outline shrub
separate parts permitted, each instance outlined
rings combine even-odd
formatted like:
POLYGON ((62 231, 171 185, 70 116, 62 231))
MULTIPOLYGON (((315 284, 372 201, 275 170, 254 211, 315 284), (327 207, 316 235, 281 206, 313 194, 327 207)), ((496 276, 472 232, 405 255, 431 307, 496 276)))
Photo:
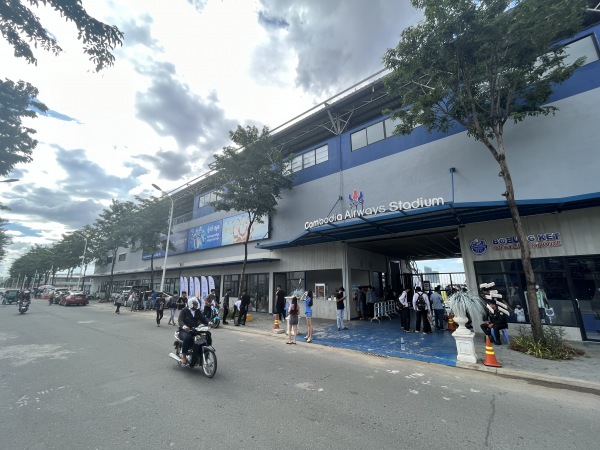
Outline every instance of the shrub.
POLYGON ((584 351, 569 346, 564 338, 565 333, 562 327, 548 327, 544 328, 544 336, 542 340, 536 342, 533 338, 531 331, 522 327, 519 332, 518 336, 511 338, 511 342, 509 346, 512 350, 519 351, 537 358, 553 360, 569 360, 576 356, 582 356, 584 351))

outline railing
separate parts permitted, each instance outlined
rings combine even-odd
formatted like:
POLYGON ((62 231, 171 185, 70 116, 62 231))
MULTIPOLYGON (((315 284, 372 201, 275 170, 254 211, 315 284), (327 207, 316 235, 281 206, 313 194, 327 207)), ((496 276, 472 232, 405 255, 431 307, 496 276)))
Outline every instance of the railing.
POLYGON ((191 212, 190 212, 183 215, 173 218, 172 223, 172 225, 176 225, 182 223, 190 221, 193 217, 193 213, 191 212))
POLYGON ((374 316, 370 321, 376 320, 380 323, 380 319, 385 317, 391 320, 391 315, 399 315, 396 309, 397 301, 395 300, 384 300, 386 301, 381 301, 374 304, 374 316))
POLYGON ((460 288, 466 286, 466 274, 463 272, 458 272, 454 273, 431 273, 413 274, 412 277, 413 289, 418 286, 422 287, 424 291, 433 290, 437 285, 441 286, 442 290, 451 289, 455 287, 460 288), (429 285, 429 288, 426 286, 429 285))

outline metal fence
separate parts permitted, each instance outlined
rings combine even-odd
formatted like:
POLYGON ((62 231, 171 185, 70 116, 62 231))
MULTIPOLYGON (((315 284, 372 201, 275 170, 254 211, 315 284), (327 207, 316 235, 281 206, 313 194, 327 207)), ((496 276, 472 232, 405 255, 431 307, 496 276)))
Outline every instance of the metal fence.
POLYGON ((444 290, 455 288, 461 288, 466 286, 466 276, 464 272, 458 272, 454 273, 421 273, 412 275, 412 288, 419 286, 422 287, 424 291, 432 290, 439 285, 444 290))

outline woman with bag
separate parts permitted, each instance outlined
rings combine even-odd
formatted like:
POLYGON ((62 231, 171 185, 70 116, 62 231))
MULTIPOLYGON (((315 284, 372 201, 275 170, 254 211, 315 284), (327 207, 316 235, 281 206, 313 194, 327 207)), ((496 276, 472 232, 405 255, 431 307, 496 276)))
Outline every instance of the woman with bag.
POLYGON ((296 344, 297 333, 299 312, 298 301, 296 297, 294 296, 288 310, 288 318, 291 329, 290 330, 290 334, 288 338, 288 342, 285 344, 296 344), (294 337, 294 342, 291 341, 291 337, 292 333, 294 337))

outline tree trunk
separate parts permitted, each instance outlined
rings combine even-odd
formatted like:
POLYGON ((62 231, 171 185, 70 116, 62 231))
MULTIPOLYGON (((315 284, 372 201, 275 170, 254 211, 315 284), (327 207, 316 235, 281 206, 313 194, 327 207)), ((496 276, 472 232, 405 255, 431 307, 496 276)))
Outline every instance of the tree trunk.
POLYGON ((151 272, 150 276, 151 280, 151 287, 150 285, 151 290, 154 290, 154 281, 153 283, 154 275, 154 267, 153 265, 154 253, 152 253, 151 260, 151 272))
POLYGON ((114 269, 116 262, 116 256, 117 250, 116 248, 113 252, 112 256, 111 269, 110 281, 109 283, 108 292, 105 299, 109 300, 112 292, 113 286, 114 273, 114 269))
POLYGON ((248 212, 249 220, 248 229, 247 227, 246 234, 244 244, 244 260, 240 279, 239 292, 238 298, 241 298, 242 293, 245 288, 245 274, 247 262, 248 254, 248 244, 251 232, 252 226, 255 220, 252 215, 248 212))
POLYGON ((539 341, 543 339, 543 330, 540 318, 535 288, 536 282, 531 260, 531 252, 529 242, 526 234, 523 228, 521 217, 516 204, 512 179, 505 157, 503 142, 499 139, 499 153, 495 157, 501 168, 501 175, 504 181, 506 189, 505 195, 511 214, 513 225, 520 244, 521 259, 525 276, 527 288, 527 301, 529 312, 529 316, 532 329, 532 336, 535 341, 539 341))

